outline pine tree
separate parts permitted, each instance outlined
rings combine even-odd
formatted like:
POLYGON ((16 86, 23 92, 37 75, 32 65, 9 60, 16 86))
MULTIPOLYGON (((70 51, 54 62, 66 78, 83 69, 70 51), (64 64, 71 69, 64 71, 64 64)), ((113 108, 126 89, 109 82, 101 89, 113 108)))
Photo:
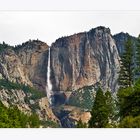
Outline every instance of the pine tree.
POLYGON ((124 118, 119 125, 120 128, 140 128, 140 116, 135 117, 129 116, 128 116, 124 118))
POLYGON ((29 118, 31 128, 38 128, 40 124, 39 118, 37 114, 33 113, 29 118))
POLYGON ((25 114, 19 110, 17 106, 12 106, 8 108, 4 106, 2 102, 0 100, 0 128, 29 128, 27 127, 38 128, 40 125, 40 121, 38 115, 36 114, 29 115, 25 114))
POLYGON ((131 116, 135 117, 139 115, 140 115, 140 80, 138 80, 134 86, 135 87, 129 87, 124 89, 120 89, 118 92, 118 95, 117 93, 120 109, 120 118, 122 119, 126 117, 127 116, 131 116))
POLYGON ((107 126, 108 122, 108 110, 107 108, 105 94, 104 96, 103 92, 101 88, 99 88, 96 94, 96 96, 93 107, 91 113, 91 119, 89 121, 89 127, 91 128, 95 127, 93 128, 103 128, 107 126))
POLYGON ((140 126, 140 122, 138 125, 138 123, 140 120, 140 78, 135 84, 133 87, 129 87, 124 89, 123 88, 119 90, 117 95, 118 97, 119 109, 120 123, 119 127, 138 127, 140 126))
POLYGON ((140 35, 139 35, 137 40, 136 49, 136 55, 135 53, 136 57, 134 58, 136 58, 135 63, 136 63, 135 74, 135 82, 140 76, 140 35))
POLYGON ((133 85, 133 73, 134 69, 133 62, 133 46, 132 42, 130 38, 129 37, 125 44, 124 52, 121 58, 121 63, 119 77, 119 84, 121 88, 124 88, 129 87, 133 85))
POLYGON ((114 119, 115 121, 116 113, 116 107, 115 100, 114 100, 112 95, 111 92, 107 91, 105 94, 106 102, 106 106, 108 110, 108 116, 109 122, 110 120, 113 124, 114 119))

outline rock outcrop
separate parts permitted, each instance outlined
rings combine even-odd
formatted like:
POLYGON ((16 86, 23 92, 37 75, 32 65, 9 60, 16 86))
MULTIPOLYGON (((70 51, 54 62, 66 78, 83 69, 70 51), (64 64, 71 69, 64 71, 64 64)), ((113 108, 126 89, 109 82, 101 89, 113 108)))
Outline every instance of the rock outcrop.
POLYGON ((99 82, 102 86, 105 89, 109 89, 114 92, 117 90, 117 80, 119 68, 119 56, 115 42, 110 32, 110 29, 103 27, 100 27, 93 29, 88 32, 85 32, 66 37, 61 38, 57 40, 56 41, 56 42, 52 44, 51 49, 51 66, 52 74, 51 80, 53 84, 53 90, 58 91, 64 91, 73 90, 86 86, 93 85, 99 82))
POLYGON ((29 41, 20 45, 16 47, 6 46, 6 44, 1 44, 1 47, 3 47, 0 52, 0 100, 4 105, 8 107, 12 105, 16 105, 19 109, 20 110, 25 113, 30 114, 35 111, 39 116, 40 120, 45 121, 51 121, 59 124, 59 120, 57 118, 53 113, 48 102, 48 100, 46 96, 45 88, 46 84, 46 69, 47 57, 45 55, 47 52, 48 46, 47 44, 37 40, 32 40, 34 41, 29 41))
POLYGON ((29 40, 31 41, 26 42, 21 45, 20 45, 15 48, 15 51, 17 55, 21 61, 21 62, 24 67, 24 71, 33 85, 34 86, 38 89, 44 92, 47 92, 45 91, 46 83, 47 72, 48 54, 48 50, 49 46, 45 43, 38 40, 32 40, 34 41, 29 40))
POLYGON ((8 48, 6 49, 1 52, 0 53, 0 73, 2 77, 10 81, 19 83, 31 85, 32 87, 32 84, 29 79, 27 74, 24 71, 24 64, 23 66, 19 58, 14 51, 13 48, 8 48))
POLYGON ((72 106, 65 105, 63 106, 59 106, 54 108, 53 111, 54 111, 56 116, 58 116, 59 119, 61 123, 62 127, 67 128, 71 128, 76 127, 77 122, 80 120, 84 123, 88 123, 89 119, 90 121, 91 116, 90 112, 88 112, 80 108, 72 106))
POLYGON ((131 39, 133 46, 134 50, 134 54, 136 52, 135 48, 136 50, 136 46, 137 38, 132 36, 127 33, 120 32, 122 33, 119 33, 113 36, 114 40, 115 40, 118 51, 120 56, 122 55, 124 51, 124 47, 127 40, 127 39, 131 39))

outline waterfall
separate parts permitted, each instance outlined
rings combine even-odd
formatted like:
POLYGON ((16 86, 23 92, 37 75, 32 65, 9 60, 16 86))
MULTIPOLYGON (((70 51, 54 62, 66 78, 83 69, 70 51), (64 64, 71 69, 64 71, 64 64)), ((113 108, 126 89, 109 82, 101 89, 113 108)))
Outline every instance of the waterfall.
POLYGON ((46 90, 48 99, 50 104, 52 104, 52 84, 50 78, 51 75, 50 62, 51 57, 50 52, 50 46, 49 49, 48 60, 47 73, 47 78, 46 82, 47 80, 46 90))

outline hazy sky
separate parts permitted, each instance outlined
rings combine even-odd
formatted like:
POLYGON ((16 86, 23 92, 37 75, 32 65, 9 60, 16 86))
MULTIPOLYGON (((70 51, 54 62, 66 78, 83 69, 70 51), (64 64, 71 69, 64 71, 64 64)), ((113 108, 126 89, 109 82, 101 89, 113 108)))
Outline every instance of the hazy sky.
POLYGON ((140 12, 136 11, 45 11, 12 11, 1 11, 0 14, 0 42, 4 41, 9 44, 14 45, 19 44, 26 41, 30 39, 37 39, 44 41, 49 45, 53 42, 58 38, 64 36, 69 35, 80 32, 87 31, 98 26, 102 26, 109 27, 111 30, 112 34, 118 33, 122 31, 127 32, 134 36, 138 36, 140 32, 140 12))

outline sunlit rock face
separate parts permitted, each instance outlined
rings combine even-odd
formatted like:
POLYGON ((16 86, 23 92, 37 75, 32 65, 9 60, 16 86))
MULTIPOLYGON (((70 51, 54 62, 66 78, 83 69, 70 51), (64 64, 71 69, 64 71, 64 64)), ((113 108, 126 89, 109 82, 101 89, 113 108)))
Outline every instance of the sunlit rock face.
POLYGON ((32 40, 34 41, 30 41, 23 43, 23 44, 16 47, 15 51, 19 58, 24 68, 24 73, 26 73, 26 74, 34 86, 38 89, 44 92, 45 92, 46 86, 47 69, 48 57, 48 52, 49 46, 45 43, 38 40, 32 40))
POLYGON ((0 79, 3 78, 10 81, 19 83, 24 84, 32 85, 31 81, 29 80, 28 76, 24 71, 24 66, 21 62, 19 58, 16 54, 14 50, 12 49, 14 48, 10 48, 10 47, 0 52, 0 76, 1 74, 0 78, 1 77, 0 79))
POLYGON ((53 90, 57 91, 66 91, 80 88, 89 85, 93 85, 99 82, 104 89, 110 89, 114 92, 117 88, 117 80, 119 68, 119 57, 117 48, 114 40, 110 32, 110 29, 103 27, 98 27, 94 29, 93 29, 88 32, 85 32, 66 37, 61 38, 57 40, 56 41, 56 42, 52 44, 51 49, 51 80, 53 84, 53 90))

